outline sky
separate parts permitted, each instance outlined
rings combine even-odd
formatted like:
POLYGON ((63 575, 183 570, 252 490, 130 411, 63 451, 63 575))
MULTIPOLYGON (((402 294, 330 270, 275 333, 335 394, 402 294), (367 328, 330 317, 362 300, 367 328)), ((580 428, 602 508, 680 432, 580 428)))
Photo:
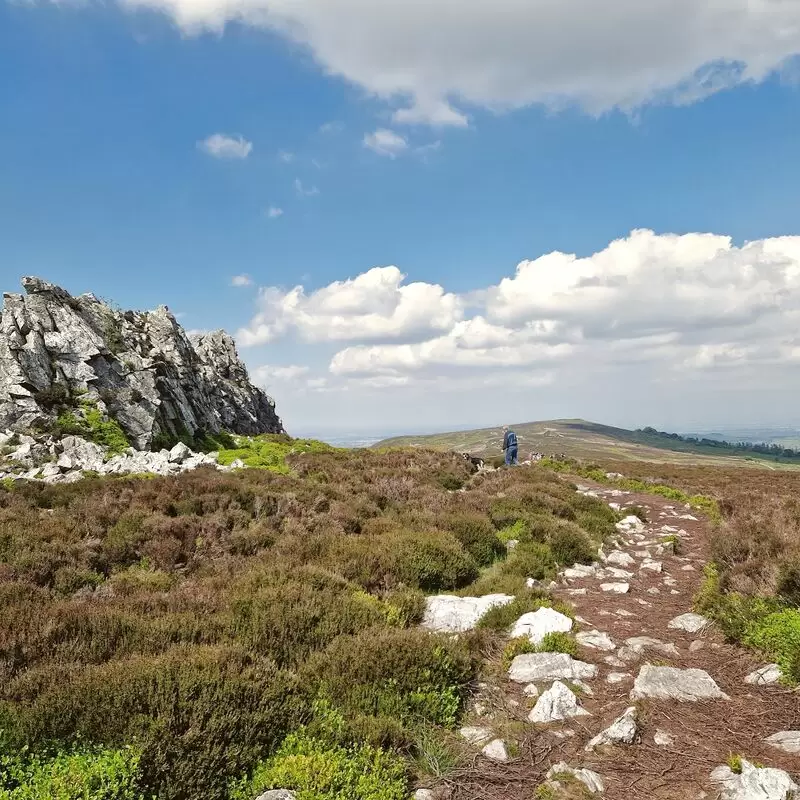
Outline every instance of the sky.
POLYGON ((255 382, 267 388, 291 434, 396 433, 576 417, 629 427, 699 430, 741 426, 800 426, 800 4, 795 0, 435 0, 107 0, 0 0, 0 275, 3 291, 17 291, 21 275, 38 275, 78 294, 90 290, 128 309, 168 305, 188 330, 230 330, 255 382))

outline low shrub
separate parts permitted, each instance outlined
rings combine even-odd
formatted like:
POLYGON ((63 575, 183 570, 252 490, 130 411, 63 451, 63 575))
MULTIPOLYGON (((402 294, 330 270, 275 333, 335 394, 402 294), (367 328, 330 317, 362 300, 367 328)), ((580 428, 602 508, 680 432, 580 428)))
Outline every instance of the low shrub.
POLYGON ((139 754, 131 747, 117 750, 101 749, 68 751, 49 757, 25 754, 18 756, 0 754, 0 800, 145 800, 145 796, 138 787, 139 771, 139 754))
POLYGON ((777 663, 786 677, 796 683, 800 678, 800 611, 796 609, 785 609, 771 614, 760 620, 752 622, 743 637, 743 643, 758 650, 768 659, 777 663))
POLYGON ((230 794, 231 800, 251 800, 269 789, 291 788, 297 800, 405 800, 408 796, 407 770, 404 760, 398 755, 367 744, 344 746, 330 743, 310 735, 304 728, 289 735, 274 755, 256 767, 251 777, 235 786, 230 794))
POLYGON ((511 638, 504 647, 501 659, 501 663, 504 670, 508 670, 515 658, 519 655, 528 654, 537 652, 537 648, 527 636, 511 638))
POLYGON ((485 515, 463 513, 442 518, 439 522, 440 527, 450 531, 480 567, 486 567, 505 554, 506 549, 498 534, 485 515))
POLYGON ((543 607, 552 608, 574 619, 574 611, 565 604, 546 595, 534 592, 530 592, 522 596, 518 597, 511 603, 501 606, 496 606, 485 613, 478 622, 476 627, 480 629, 488 629, 500 632, 508 630, 523 614, 536 611, 543 607))
POLYGON ((565 653, 577 659, 578 651, 578 645, 576 640, 571 634, 562 632, 550 632, 545 635, 542 641, 537 647, 537 652, 556 652, 565 653))

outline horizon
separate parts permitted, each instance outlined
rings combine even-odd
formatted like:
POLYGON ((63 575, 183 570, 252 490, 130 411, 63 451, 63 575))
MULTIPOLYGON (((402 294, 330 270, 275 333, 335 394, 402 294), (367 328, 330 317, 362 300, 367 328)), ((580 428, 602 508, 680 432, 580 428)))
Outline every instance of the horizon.
POLYGON ((800 390, 800 242, 796 132, 800 126, 800 38, 792 5, 722 7, 707 1, 683 6, 614 0, 598 12, 592 4, 469 0, 454 16, 443 0, 420 6, 389 2, 377 6, 349 0, 247 1, 113 0, 106 4, 0 0, 0 68, 15 79, 0 86, 1 105, 0 278, 5 291, 16 291, 20 274, 37 274, 77 295, 89 291, 132 309, 168 305, 188 332, 223 328, 233 335, 253 380, 272 395, 288 430, 434 430, 491 427, 491 420, 579 418, 676 432, 800 427, 796 398, 800 390))

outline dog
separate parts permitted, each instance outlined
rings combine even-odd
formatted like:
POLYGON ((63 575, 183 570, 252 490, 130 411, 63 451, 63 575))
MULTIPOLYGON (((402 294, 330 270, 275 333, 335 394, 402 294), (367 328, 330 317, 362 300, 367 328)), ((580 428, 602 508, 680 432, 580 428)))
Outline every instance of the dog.
POLYGON ((482 469, 484 466, 484 460, 478 457, 474 457, 467 453, 461 453, 462 457, 478 470, 482 469))

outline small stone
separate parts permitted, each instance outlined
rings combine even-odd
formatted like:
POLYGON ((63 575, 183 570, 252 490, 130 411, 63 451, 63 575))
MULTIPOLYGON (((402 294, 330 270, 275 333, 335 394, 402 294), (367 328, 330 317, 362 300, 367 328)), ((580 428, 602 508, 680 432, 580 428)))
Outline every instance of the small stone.
POLYGON ((489 759, 496 762, 501 763, 507 762, 509 758, 507 750, 504 741, 500 739, 494 739, 485 746, 481 751, 484 756, 489 759))
POLYGON ((649 698, 690 702, 714 699, 731 699, 722 692, 707 672, 699 669, 681 669, 670 667, 658 667, 646 664, 640 670, 630 695, 632 700, 649 698))
POLYGON ((688 564, 680 568, 683 571, 696 571, 694 566, 688 564))
POLYGON ((539 696, 539 691, 535 684, 531 683, 526 685, 523 689, 523 694, 527 697, 531 698, 535 698, 539 696))
POLYGON ((654 743, 659 746, 670 746, 674 744, 674 737, 667 732, 661 729, 657 729, 654 735, 654 743))
POLYGON ((629 592, 631 586, 627 583, 619 582, 617 583, 604 583, 600 585, 600 589, 605 592, 609 592, 619 594, 625 594, 629 592))
POLYGON ((616 568, 612 567, 608 567, 605 571, 607 577, 610 577, 619 580, 625 580, 629 579, 633 577, 634 573, 624 569, 616 568))
POLYGON ((586 588, 571 588, 566 590, 566 594, 573 596, 584 596, 588 593, 586 588))
POLYGON ((679 656, 679 652, 676 646, 671 643, 667 643, 651 637, 643 636, 629 638, 625 641, 625 645, 641 654, 648 649, 654 650, 664 655, 673 656, 679 656))
POLYGON ((586 565, 576 564, 570 568, 566 568, 563 572, 564 577, 571 579, 579 579, 593 577, 596 575, 597 569, 596 567, 586 565))
POLYGON ((658 561, 650 560, 646 560, 640 565, 640 570, 644 570, 651 571, 657 573, 662 573, 662 562, 658 561))
POLYGON ((720 800, 783 800, 794 795, 800 789, 786 772, 778 769, 756 767, 748 761, 741 759, 741 774, 734 773, 729 766, 720 766, 711 773, 711 780, 721 788, 720 800))
POLYGON ((630 706, 611 725, 596 736, 584 747, 585 751, 590 752, 599 746, 610 744, 631 744, 635 741, 638 732, 637 725, 637 711, 635 706, 630 706))
POLYGON ((633 565, 635 563, 635 559, 629 554, 621 550, 611 551, 606 558, 607 563, 616 565, 620 567, 625 567, 633 565))
POLYGON ((780 681, 782 677, 782 672, 777 664, 768 664, 751 673, 745 677, 744 682, 753 685, 771 685, 780 681))
POLYGON ((765 742, 790 754, 796 754, 800 753, 800 731, 780 731, 766 738, 765 742))
POLYGON ((413 800, 434 800, 434 795, 432 791, 424 788, 420 788, 415 791, 413 795, 413 800))
POLYGON ((606 682, 610 684, 616 684, 621 683, 633 678, 633 676, 631 673, 623 672, 610 672, 606 678, 606 682))
POLYGON ((548 723, 578 716, 587 716, 588 712, 580 707, 577 696, 564 684, 560 681, 556 680, 551 687, 540 696, 528 717, 529 721, 535 723, 548 723))
POLYGON ((680 593, 678 590, 672 589, 670 591, 671 596, 672 595, 679 595, 680 593))
POLYGON ((551 767, 547 774, 548 780, 552 780, 557 784, 558 775, 569 775, 582 783, 591 794, 602 794, 605 790, 605 785, 603 779, 596 773, 588 769, 578 769, 570 767, 564 762, 559 762, 551 767))
POLYGON ((597 676, 597 666, 576 660, 567 654, 561 653, 534 653, 520 655, 515 657, 509 670, 509 676, 512 681, 525 684, 557 680, 566 680, 575 681, 591 679, 597 676))
POLYGON ((711 624, 708 619, 700 615, 692 613, 686 613, 671 620, 668 624, 668 628, 683 631, 694 634, 699 633, 711 624))
POLYGON ((489 729, 482 727, 467 726, 460 729, 459 734, 470 744, 474 746, 480 746, 490 741, 492 737, 492 733, 489 729))
POLYGON ((678 581, 671 577, 665 577, 663 581, 663 584, 668 587, 673 587, 677 585, 678 581))
POLYGON ((650 587, 652 588, 647 589, 647 593, 653 595, 657 595, 661 594, 659 589, 655 587, 650 587))
POLYGON ((594 630, 586 632, 580 632, 575 636, 578 643, 586 647, 607 651, 612 651, 616 649, 616 645, 607 633, 594 630))
POLYGON ((284 789, 279 789, 275 790, 269 790, 257 797, 256 800, 296 800, 296 795, 291 791, 284 789))
POLYGON ((633 613, 628 611, 624 609, 620 609, 615 612, 616 616, 629 618, 635 616, 633 613))
POLYGON ((692 653, 698 652, 705 647, 705 642, 702 640, 694 640, 689 646, 689 651, 692 653))

